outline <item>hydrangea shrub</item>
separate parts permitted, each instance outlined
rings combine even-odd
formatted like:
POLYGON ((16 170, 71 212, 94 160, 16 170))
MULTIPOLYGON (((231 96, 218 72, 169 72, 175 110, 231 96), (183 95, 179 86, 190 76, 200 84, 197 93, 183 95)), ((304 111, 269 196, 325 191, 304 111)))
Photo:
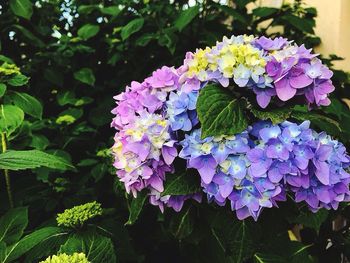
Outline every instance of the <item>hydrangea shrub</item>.
POLYGON ((139 191, 147 192, 151 204, 156 205, 163 211, 165 206, 180 212, 185 200, 192 199, 201 202, 202 193, 211 201, 221 206, 229 203, 240 220, 252 216, 256 221, 263 208, 277 207, 279 202, 286 200, 287 193, 297 202, 305 202, 313 213, 321 208, 337 209, 339 203, 350 199, 348 166, 350 159, 343 144, 323 132, 318 132, 310 127, 310 121, 302 119, 310 109, 330 105, 329 95, 334 89, 331 79, 333 73, 309 50, 283 38, 254 37, 245 35, 225 38, 214 46, 187 53, 183 65, 177 68, 164 66, 153 73, 141 83, 135 81, 116 97, 117 107, 111 112, 116 115, 111 125, 117 130, 113 150, 118 178, 124 183, 126 191, 136 197, 139 191), (167 189, 167 179, 172 175, 178 176, 181 186, 188 184, 192 191, 171 193, 167 189), (199 177, 202 191, 193 191, 189 177, 199 177))

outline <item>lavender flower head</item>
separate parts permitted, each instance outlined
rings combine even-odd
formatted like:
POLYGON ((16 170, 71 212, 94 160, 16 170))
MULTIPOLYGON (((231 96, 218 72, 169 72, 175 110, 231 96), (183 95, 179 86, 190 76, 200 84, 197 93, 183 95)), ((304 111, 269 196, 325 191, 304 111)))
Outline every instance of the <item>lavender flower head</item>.
POLYGON ((229 38, 224 37, 222 42, 218 42, 214 47, 203 49, 199 49, 194 53, 188 53, 181 68, 179 81, 183 86, 184 92, 190 92, 193 90, 199 90, 204 86, 200 84, 210 81, 219 82, 223 87, 229 86, 230 81, 239 87, 246 88, 253 91, 256 95, 256 101, 261 108, 265 108, 270 104, 273 99, 278 103, 285 102, 297 96, 303 96, 306 102, 310 106, 326 106, 330 104, 328 94, 334 91, 334 87, 331 80, 332 72, 315 57, 317 56, 303 46, 298 46, 290 41, 281 37, 273 39, 262 37, 245 36, 233 36, 229 38))
MULTIPOLYGON (((184 196, 169 196, 158 198, 164 190, 164 182, 166 179, 166 174, 174 172, 173 162, 178 153, 176 147, 177 139, 173 136, 171 126, 175 125, 175 121, 170 122, 164 111, 169 97, 173 98, 180 88, 178 71, 173 68, 163 67, 156 71, 142 83, 133 81, 130 86, 125 89, 127 90, 114 98, 117 100, 117 107, 111 112, 117 116, 113 120, 111 126, 115 128, 117 132, 114 138, 115 142, 112 148, 115 159, 114 165, 117 170, 117 175, 122 183, 124 183, 126 191, 136 197, 138 192, 144 189, 149 190, 150 203, 159 206, 163 212, 164 206, 171 207, 178 212, 182 206, 184 201, 188 199, 194 199, 199 200, 198 195, 184 196)), ((192 111, 192 120, 194 126, 196 121, 195 106, 195 97, 192 96, 184 107, 184 114, 188 110, 192 111)), ((170 107, 181 107, 179 103, 170 107)), ((179 110, 175 110, 175 114, 179 113, 179 110)), ((173 120, 179 117, 174 115, 173 120)), ((191 97, 185 94, 182 96, 191 97)))

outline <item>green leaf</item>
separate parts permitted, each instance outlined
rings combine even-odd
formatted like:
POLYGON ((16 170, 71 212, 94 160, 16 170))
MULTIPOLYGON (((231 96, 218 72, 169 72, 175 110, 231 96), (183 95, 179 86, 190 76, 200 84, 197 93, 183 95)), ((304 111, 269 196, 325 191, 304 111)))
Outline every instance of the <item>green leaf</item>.
POLYGON ((322 209, 315 213, 309 212, 311 211, 302 212, 295 218, 289 218, 288 221, 292 223, 302 224, 303 226, 311 228, 317 231, 319 230, 323 222, 327 219, 329 213, 326 209, 322 209))
POLYGON ((289 253, 289 260, 287 260, 291 263, 310 263, 314 262, 308 252, 308 248, 312 247, 315 244, 304 245, 303 243, 295 241, 291 241, 289 245, 288 251, 289 253))
POLYGON ((170 230, 173 236, 179 240, 183 239, 187 237, 191 234, 193 230, 194 222, 193 218, 191 216, 191 206, 190 206, 185 209, 184 209, 180 212, 173 215, 171 219, 170 226, 170 230))
POLYGON ((261 111, 255 108, 250 109, 250 110, 255 117, 261 120, 271 120, 271 121, 274 125, 282 122, 289 118, 291 114, 292 110, 292 108, 279 108, 267 111, 261 111))
POLYGON ((9 3, 11 9, 13 13, 17 16, 22 17, 28 20, 30 19, 33 13, 33 9, 32 4, 30 0, 10 0, 9 3))
POLYGON ((38 262, 38 259, 43 259, 47 258, 47 257, 57 253, 57 252, 60 248, 67 240, 69 236, 69 232, 62 232, 60 233, 54 234, 43 240, 32 248, 31 250, 26 253, 24 262, 27 263, 38 262))
POLYGON ((34 134, 32 135, 32 139, 30 145, 30 146, 38 150, 43 150, 47 148, 50 144, 50 142, 46 136, 40 134, 36 135, 34 134))
POLYGON ((327 132, 329 134, 333 135, 337 135, 342 132, 342 130, 340 124, 336 121, 324 115, 318 114, 319 113, 308 112, 304 112, 294 111, 290 116, 300 121, 310 120, 312 124, 316 125, 318 127, 323 131, 327 132))
POLYGON ((11 262, 17 259, 23 255, 39 243, 53 235, 55 235, 62 232, 61 228, 55 227, 47 227, 40 229, 26 236, 20 240, 16 243, 6 249, 5 255, 1 263, 4 263, 11 262))
POLYGON ((177 19, 175 20, 174 25, 179 31, 181 31, 199 14, 199 6, 195 5, 197 6, 194 6, 182 11, 179 15, 177 19))
POLYGON ((314 31, 313 27, 315 26, 313 22, 309 19, 305 18, 301 18, 297 16, 291 15, 287 15, 283 17, 284 20, 292 25, 292 26, 301 31, 304 32, 312 34, 314 33, 314 31))
POLYGON ((84 159, 80 161, 77 165, 77 166, 82 167, 91 166, 97 164, 99 161, 95 159, 84 159))
POLYGON ((121 32, 121 36, 123 41, 127 39, 133 34, 137 32, 143 27, 144 23, 144 19, 142 18, 137 18, 131 21, 126 25, 122 28, 121 32))
POLYGON ((135 223, 139 216, 141 212, 145 202, 148 196, 147 196, 146 192, 142 191, 142 192, 138 194, 137 198, 134 198, 132 199, 129 211, 129 218, 125 225, 131 225, 135 223))
POLYGON ((19 208, 15 208, 11 209, 4 214, 0 219, 0 242, 4 242, 8 245, 10 245, 18 241, 21 237, 28 223, 28 208, 26 207, 17 207, 19 208))
POLYGON ((277 255, 268 254, 262 253, 256 253, 253 258, 255 263, 286 263, 289 262, 285 259, 277 255))
POLYGON ((202 128, 202 139, 210 136, 233 135, 244 131, 248 125, 248 121, 243 109, 245 108, 244 101, 234 98, 234 95, 227 89, 214 85, 208 85, 200 91, 197 103, 197 112, 202 128))
POLYGON ((78 9, 78 13, 81 14, 86 14, 86 15, 91 13, 93 11, 99 9, 99 5, 79 5, 78 9))
POLYGON ((24 119, 24 113, 19 107, 11 105, 1 105, 0 108, 0 130, 2 133, 6 133, 7 135, 8 136, 18 128, 22 123, 24 119))
POLYGON ((175 173, 171 174, 167 174, 163 193, 162 191, 161 196, 170 195, 182 195, 193 194, 198 192, 201 190, 200 185, 200 183, 197 176, 184 173, 178 174, 180 173, 175 173))
POLYGON ((0 97, 4 97, 3 96, 5 93, 7 89, 7 87, 4 83, 0 83, 0 97))
POLYGON ((114 249, 113 244, 110 238, 105 237, 96 233, 86 232, 88 233, 75 234, 67 240, 67 242, 63 245, 61 247, 59 252, 62 253, 72 254, 75 252, 83 252, 91 263, 102 263, 100 262, 109 263, 116 263, 116 258, 114 249))
POLYGON ((117 16, 121 11, 118 6, 108 6, 110 7, 105 7, 101 8, 101 13, 106 15, 117 16))
POLYGON ((137 46, 141 46, 143 47, 147 45, 151 40, 156 39, 155 35, 152 33, 148 33, 141 36, 141 37, 137 39, 135 43, 137 46))
POLYGON ((108 167, 106 163, 99 163, 91 169, 91 174, 95 181, 96 182, 100 181, 103 177, 108 171, 108 167))
POLYGON ((68 116, 66 115, 74 117, 74 119, 79 119, 83 114, 83 110, 79 108, 69 108, 65 110, 58 115, 61 116, 68 116))
POLYGON ((74 72, 74 78, 79 81, 83 83, 88 85, 93 86, 95 82, 95 77, 93 71, 89 68, 83 68, 78 71, 74 72))
POLYGON ((223 213, 218 213, 212 222, 211 233, 218 246, 221 248, 222 252, 230 257, 232 263, 240 263, 245 261, 245 259, 249 258, 252 254, 254 252, 253 239, 254 230, 253 225, 249 225, 249 228, 247 222, 231 218, 225 214, 223 217, 223 213))
POLYGON ((335 98, 331 100, 331 104, 328 106, 322 108, 323 111, 329 114, 334 114, 340 121, 342 118, 342 117, 347 115, 349 110, 345 103, 335 98))
POLYGON ((176 35, 171 32, 165 32, 161 34, 158 39, 158 43, 159 45, 167 47, 171 54, 174 54, 176 46, 177 39, 176 35))
POLYGON ((37 150, 29 150, 17 151, 9 150, 0 154, 0 169, 18 170, 31 169, 40 167, 44 167, 61 170, 73 169, 75 167, 71 163, 64 159, 60 157, 50 154, 37 150))
POLYGON ((6 256, 6 244, 4 242, 0 242, 0 262, 4 262, 4 260, 6 256))
POLYGON ((20 108, 27 114, 35 118, 40 119, 42 118, 43 108, 41 103, 34 97, 26 93, 14 92, 11 95, 11 100, 12 98, 14 104, 20 108))
POLYGON ((98 25, 87 24, 83 26, 78 30, 78 36, 85 40, 87 40, 93 37, 99 32, 100 28, 98 25))
POLYGON ((276 8, 266 7, 258 7, 254 9, 253 8, 253 13, 255 16, 262 17, 266 17, 276 13, 280 10, 276 8))
POLYGON ((10 58, 6 56, 2 55, 0 55, 0 61, 9 63, 10 64, 15 64, 15 62, 10 58))
POLYGON ((231 16, 235 20, 237 20, 246 25, 248 22, 246 18, 242 13, 235 9, 234 8, 222 5, 218 5, 218 9, 219 8, 225 12, 227 14, 231 16))
POLYGON ((311 15, 317 16, 317 9, 313 7, 309 7, 304 9, 308 14, 313 14, 311 15))
POLYGON ((16 75, 10 79, 9 79, 7 83, 12 86, 19 87, 17 86, 22 86, 28 83, 29 79, 25 76, 21 74, 17 75, 16 75))
POLYGON ((69 104, 74 105, 77 99, 76 99, 74 91, 68 90, 66 91, 60 92, 57 96, 57 101, 60 106, 63 106, 69 104))

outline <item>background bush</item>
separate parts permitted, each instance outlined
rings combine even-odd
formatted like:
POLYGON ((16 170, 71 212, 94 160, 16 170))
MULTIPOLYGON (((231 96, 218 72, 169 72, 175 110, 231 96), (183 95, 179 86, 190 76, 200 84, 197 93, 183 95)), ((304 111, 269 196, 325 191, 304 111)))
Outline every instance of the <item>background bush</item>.
MULTIPOLYGON (((179 213, 168 210, 162 215, 157 208, 148 205, 141 213, 144 199, 132 202, 132 198, 125 196, 123 187, 116 179, 109 150, 114 132, 109 126, 112 116, 110 112, 114 105, 113 96, 120 92, 133 80, 141 81, 155 69, 163 65, 180 66, 186 51, 193 51, 197 48, 213 45, 225 35, 249 34, 273 36, 281 35, 313 49, 321 41, 314 33, 316 9, 306 6, 300 1, 277 8, 258 6, 258 0, 234 0, 225 6, 209 0, 198 1, 189 7, 187 1, 132 0, 10 0, 1 2, 0 17, 0 69, 16 63, 19 72, 7 75, 0 71, 0 92, 2 105, 16 105, 25 115, 10 136, 4 129, 7 149, 43 151, 59 158, 61 166, 36 163, 35 169, 15 172, 13 168, 2 166, 9 174, 15 209, 10 210, 6 189, 5 178, 1 177, 0 211, 7 214, 3 216, 0 232, 9 235, 6 226, 16 233, 15 237, 5 238, 0 234, 0 262, 37 262, 57 253, 91 252, 87 257, 93 262, 325 262, 346 262, 346 257, 350 258, 350 235, 347 223, 350 218, 350 209, 346 203, 336 211, 322 210, 316 214, 308 213, 306 208, 289 201, 278 209, 265 209, 257 224, 250 220, 238 221, 232 212, 209 205, 190 203, 179 213), (55 221, 56 215, 65 209, 96 200, 104 207, 103 215, 79 228, 59 228, 55 221), (14 246, 21 249, 14 256, 6 257, 14 246), (248 12, 247 4, 256 2, 252 12, 248 12)), ((340 70, 335 70, 333 80, 337 89, 333 94, 331 106, 308 116, 318 130, 325 130, 349 146, 350 132, 350 113, 343 99, 350 98, 350 75, 340 70)), ((339 57, 334 56, 321 59, 330 66, 339 57)), ((14 113, 10 113, 10 118, 19 117, 14 113)))

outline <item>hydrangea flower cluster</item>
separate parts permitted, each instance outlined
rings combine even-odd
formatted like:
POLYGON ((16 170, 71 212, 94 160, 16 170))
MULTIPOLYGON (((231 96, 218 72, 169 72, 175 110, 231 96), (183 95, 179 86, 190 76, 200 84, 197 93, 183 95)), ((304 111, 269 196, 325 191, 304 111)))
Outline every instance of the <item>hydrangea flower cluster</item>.
POLYGON ((163 67, 153 72, 151 77, 146 78, 143 83, 132 82, 125 92, 115 97, 117 101, 117 107, 111 112, 117 115, 113 120, 112 126, 118 130, 114 138, 115 142, 112 150, 115 157, 114 165, 117 169, 117 175, 124 184, 127 192, 132 193, 135 198, 138 192, 144 189, 148 190, 151 204, 159 206, 163 212, 164 206, 171 207, 178 212, 181 209, 185 200, 192 198, 199 200, 198 195, 178 196, 159 196, 164 190, 164 182, 166 178, 166 173, 170 173, 174 172, 173 162, 178 153, 175 145, 177 141, 174 138, 173 131, 184 128, 189 131, 198 121, 193 114, 187 112, 195 109, 195 102, 189 94, 173 93, 180 88, 178 81, 179 77, 178 71, 173 68, 163 67), (168 97, 179 102, 166 105, 168 97), (190 126, 185 118, 193 115, 190 126), (164 113, 166 108, 169 108, 168 114, 164 113), (174 110, 171 112, 170 107, 174 110), (178 125, 182 122, 182 126, 178 125))
POLYGON ((54 255, 49 257, 45 260, 44 261, 40 261, 40 263, 81 263, 89 263, 89 262, 85 254, 83 253, 77 253, 77 252, 70 255, 65 254, 67 253, 63 253, 58 255, 54 255))
POLYGON ((318 133, 309 128, 310 122, 306 121, 299 125, 286 121, 278 125, 272 125, 268 122, 259 122, 254 125, 251 131, 252 136, 256 136, 256 148, 248 152, 247 156, 251 163, 250 171, 255 176, 267 176, 271 181, 275 182, 279 181, 284 184, 284 188, 290 190, 295 193, 295 202, 306 201, 310 209, 315 212, 321 208, 332 209, 337 209, 339 202, 350 200, 350 193, 349 189, 350 175, 346 170, 350 164, 350 159, 343 144, 333 139, 324 132, 318 133))
POLYGON ((285 199, 283 190, 279 181, 272 181, 266 176, 262 176, 256 177, 251 174, 250 169, 251 163, 246 155, 255 147, 254 143, 249 136, 248 131, 235 136, 209 137, 201 140, 201 130, 194 130, 190 135, 186 135, 186 138, 180 143, 183 147, 179 155, 181 157, 188 160, 188 167, 197 169, 201 177, 201 184, 210 201, 214 201, 219 205, 223 206, 228 199, 231 203, 231 208, 235 211, 239 219, 243 219, 251 215, 256 220, 263 207, 269 207, 276 206, 276 201, 285 199))
POLYGON ((208 81, 216 81, 226 88, 229 84, 229 80, 233 79, 234 83, 240 87, 245 87, 252 90, 256 95, 257 102, 262 108, 266 108, 273 97, 277 97, 279 101, 285 102, 298 95, 303 95, 309 105, 326 106, 330 104, 328 94, 335 90, 331 80, 332 72, 316 58, 317 55, 311 53, 311 49, 306 49, 303 45, 299 46, 290 42, 284 38, 280 38, 270 39, 265 37, 255 38, 252 36, 233 36, 229 38, 224 37, 223 41, 217 43, 213 48, 199 49, 194 53, 189 52, 186 56, 183 67, 184 75, 180 77, 180 81, 184 82, 184 90, 187 91, 200 89, 200 83, 208 81))
POLYGON ((207 194, 209 201, 213 200, 220 205, 224 205, 227 200, 231 203, 231 209, 235 211, 239 220, 251 216, 256 219, 264 207, 278 206, 276 202, 286 200, 286 191, 294 192, 296 202, 306 201, 310 209, 315 212, 321 208, 332 209, 337 209, 339 202, 350 200, 350 193, 349 189, 350 175, 345 170, 350 164, 350 158, 346 153, 345 147, 340 143, 324 133, 317 133, 309 128, 310 122, 306 121, 299 125, 287 121, 277 125, 272 125, 268 120, 256 123, 246 131, 239 135, 219 138, 214 137, 200 138, 200 130, 195 130, 180 143, 183 147, 179 155, 188 161, 188 167, 197 169, 201 177, 202 186, 207 194))
POLYGON ((81 205, 75 206, 73 208, 67 209, 62 213, 58 214, 56 219, 59 226, 73 227, 73 228, 77 227, 81 227, 86 221, 97 216, 103 215, 102 214, 102 209, 101 204, 95 201, 81 205))
POLYGON ((186 159, 187 168, 197 169, 201 179, 201 185, 209 200, 221 206, 229 202, 240 220, 252 216, 256 221, 263 208, 277 206, 277 202, 286 200, 286 193, 290 192, 297 202, 305 201, 313 212, 321 208, 336 209, 341 201, 350 201, 349 185, 350 175, 345 171, 350 164, 350 159, 344 146, 324 133, 317 133, 309 128, 309 122, 298 124, 286 121, 277 125, 267 121, 258 122, 248 127, 246 131, 236 135, 201 138, 201 127, 197 116, 196 105, 200 90, 212 81, 218 83, 224 88, 229 87, 230 83, 236 85, 234 89, 244 95, 247 89, 255 94, 258 105, 265 109, 273 99, 277 106, 297 96, 304 98, 310 107, 330 104, 328 94, 334 90, 331 79, 332 73, 311 51, 284 38, 271 39, 264 37, 243 36, 225 37, 213 47, 186 53, 183 65, 176 69, 165 66, 155 71, 141 83, 133 81, 126 91, 115 97, 118 106, 111 112, 116 115, 111 124, 117 131, 114 145, 112 149, 115 159, 114 165, 117 169, 117 175, 124 184, 126 191, 136 197, 138 192, 147 191, 150 203, 159 207, 162 212, 165 207, 170 207, 179 212, 188 198, 201 202, 201 193, 176 196, 162 195, 167 175, 175 172, 174 162, 176 158, 186 159))

